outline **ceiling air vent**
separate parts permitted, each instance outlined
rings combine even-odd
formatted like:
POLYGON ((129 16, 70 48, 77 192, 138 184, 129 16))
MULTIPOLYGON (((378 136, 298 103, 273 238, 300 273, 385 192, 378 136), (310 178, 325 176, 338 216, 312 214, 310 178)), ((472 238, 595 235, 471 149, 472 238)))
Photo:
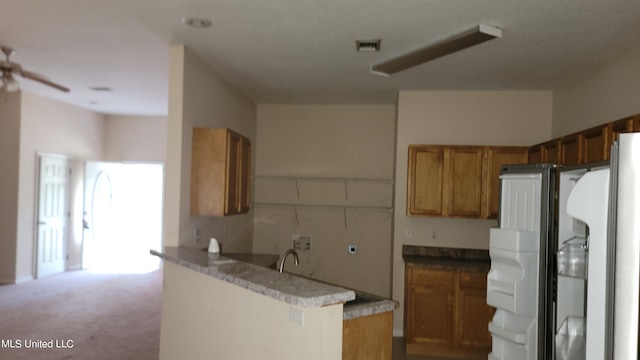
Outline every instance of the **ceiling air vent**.
POLYGON ((374 39, 372 40, 356 40, 356 50, 359 52, 376 52, 380 50, 381 39, 374 39))

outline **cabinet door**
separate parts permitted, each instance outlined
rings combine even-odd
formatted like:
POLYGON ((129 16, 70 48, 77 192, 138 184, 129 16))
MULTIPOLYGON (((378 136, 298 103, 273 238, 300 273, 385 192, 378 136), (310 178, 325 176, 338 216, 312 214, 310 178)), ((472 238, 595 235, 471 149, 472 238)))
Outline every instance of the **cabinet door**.
POLYGON ((588 163, 609 160, 609 143, 608 126, 605 125, 583 131, 582 135, 584 143, 584 154, 583 163, 588 163))
POLYGON ((217 216, 232 215, 247 212, 249 208, 250 156, 251 151, 248 139, 225 128, 193 128, 192 148, 190 210, 192 215, 203 216, 217 216))
POLYGON ((444 147, 440 146, 415 146, 411 145, 409 149, 407 195, 407 214, 412 215, 431 215, 433 216, 442 215, 442 193, 443 177, 444 155, 444 147))
POLYGON ((543 162, 550 163, 559 164, 561 159, 560 158, 560 142, 558 138, 554 140, 550 141, 543 144, 542 145, 544 149, 543 154, 543 158, 544 158, 543 162))
POLYGON ((481 217, 482 213, 483 171, 483 148, 479 147, 472 147, 457 146, 453 147, 449 147, 445 155, 444 192, 446 208, 445 213, 450 216, 457 217, 481 217))
POLYGON ((487 305, 486 296, 486 284, 487 272, 472 272, 460 271, 459 276, 458 305, 457 306, 458 324, 456 337, 457 343, 464 347, 482 348, 488 351, 491 347, 491 336, 487 326, 493 317, 494 309, 487 305))
POLYGON ((633 118, 634 123, 633 130, 635 132, 640 132, 640 113, 639 115, 635 115, 633 118))
POLYGON ((226 156, 227 150, 227 134, 226 129, 198 128, 194 128, 192 135, 192 153, 190 195, 190 211, 191 215, 205 216, 223 216, 225 209, 226 167, 227 160, 226 156))
POLYGON ((409 301, 408 316, 411 320, 408 323, 408 333, 407 342, 412 343, 416 342, 425 343, 432 345, 447 346, 453 344, 453 289, 449 288, 432 288, 424 286, 412 286, 409 290, 409 301))
POLYGON ((239 207, 241 213, 245 213, 249 211, 250 207, 250 181, 251 159, 251 145, 250 140, 246 138, 242 138, 242 143, 240 161, 239 192, 239 207))
POLYGON ((467 347, 482 348, 491 348, 491 336, 487 326, 491 320, 493 313, 492 309, 487 305, 486 294, 486 290, 471 288, 461 288, 459 292, 459 308, 458 343, 463 346, 467 347))
POLYGON ((617 142, 618 134, 623 133, 633 132, 634 130, 634 120, 633 116, 628 118, 622 119, 608 124, 609 130, 609 144, 613 144, 616 140, 617 142))
POLYGON ((583 163, 583 155, 582 134, 574 134, 562 138, 561 143, 561 159, 560 164, 567 165, 577 165, 583 163))
POLYGON ((240 177, 241 165, 240 163, 242 147, 242 137, 234 132, 228 131, 227 154, 226 185, 225 214, 228 215, 238 214, 240 211, 240 177))
POLYGON ((526 164, 528 161, 528 149, 524 147, 489 147, 487 151, 487 167, 485 183, 485 205, 486 203, 485 217, 492 218, 497 218, 498 213, 499 195, 499 175, 501 167, 508 164, 526 164))
POLYGON ((528 151, 528 163, 531 164, 535 164, 542 163, 543 161, 543 146, 541 145, 537 145, 530 147, 528 151))

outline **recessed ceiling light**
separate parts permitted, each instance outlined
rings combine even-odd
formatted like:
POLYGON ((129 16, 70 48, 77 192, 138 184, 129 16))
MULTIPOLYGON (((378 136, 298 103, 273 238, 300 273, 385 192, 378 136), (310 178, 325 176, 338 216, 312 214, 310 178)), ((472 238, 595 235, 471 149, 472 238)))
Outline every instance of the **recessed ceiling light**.
POLYGON ((196 28, 207 28, 211 26, 212 25, 212 21, 208 19, 200 18, 183 18, 182 21, 185 25, 196 28))
POLYGON ((380 50, 381 39, 370 39, 368 40, 356 40, 356 50, 359 52, 376 52, 380 50))

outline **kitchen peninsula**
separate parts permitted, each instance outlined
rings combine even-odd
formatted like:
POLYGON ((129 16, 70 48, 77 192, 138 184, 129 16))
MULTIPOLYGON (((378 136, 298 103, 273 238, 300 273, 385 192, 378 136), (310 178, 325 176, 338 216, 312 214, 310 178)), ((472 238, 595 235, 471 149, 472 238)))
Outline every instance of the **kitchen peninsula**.
POLYGON ((224 255, 213 255, 197 249, 182 247, 167 247, 160 251, 151 250, 151 254, 164 258, 163 302, 160 359, 187 358, 205 358, 238 359, 250 358, 309 359, 336 359, 349 358, 343 352, 343 345, 354 332, 351 326, 343 338, 343 327, 357 319, 373 319, 388 313, 389 325, 388 338, 390 356, 391 332, 391 312, 397 305, 394 301, 366 296, 356 298, 356 291, 286 273, 280 273, 273 269, 233 259, 224 255))

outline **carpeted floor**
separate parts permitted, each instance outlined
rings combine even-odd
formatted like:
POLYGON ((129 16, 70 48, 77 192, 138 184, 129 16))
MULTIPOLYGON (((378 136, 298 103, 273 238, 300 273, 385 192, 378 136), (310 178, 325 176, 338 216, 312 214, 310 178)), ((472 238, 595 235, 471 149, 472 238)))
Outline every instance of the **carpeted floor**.
POLYGON ((139 360, 158 359, 160 332, 162 277, 161 269, 145 274, 105 274, 88 271, 74 271, 21 284, 0 286, 0 359, 96 359, 134 359, 139 360))

